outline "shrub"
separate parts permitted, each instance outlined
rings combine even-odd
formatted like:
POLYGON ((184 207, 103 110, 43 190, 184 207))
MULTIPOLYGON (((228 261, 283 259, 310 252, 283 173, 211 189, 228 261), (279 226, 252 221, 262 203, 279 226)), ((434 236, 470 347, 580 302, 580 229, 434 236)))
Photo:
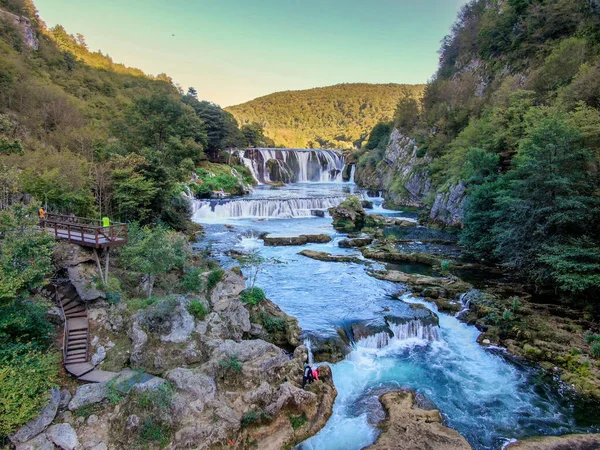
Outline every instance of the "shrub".
POLYGON ((591 355, 596 358, 600 358, 600 342, 595 342, 591 345, 590 349, 591 355))
POLYGON ((182 289, 187 292, 192 292, 196 293, 201 291, 203 285, 203 281, 201 277, 202 271, 201 269, 195 267, 191 268, 188 268, 182 278, 180 284, 182 289))
POLYGON ((43 303, 28 301, 19 301, 0 308, 0 361, 7 359, 11 359, 17 353, 22 355, 32 350, 37 351, 45 350, 51 342, 54 334, 54 326, 46 319, 46 305, 43 303))
POLYGON ((5 436, 13 432, 25 423, 35 417, 48 400, 47 394, 50 389, 55 386, 58 375, 58 355, 53 352, 32 352, 15 357, 10 360, 0 360, 0 436, 5 436))
POLYGON ((447 260, 442 260, 440 264, 440 269, 442 272, 446 272, 450 270, 452 266, 451 262, 447 260))
POLYGON ((201 301, 197 300, 193 300, 188 304, 187 308, 189 313, 197 319, 202 320, 203 320, 207 313, 208 312, 205 306, 201 301))
POLYGON ((245 412, 242 417, 241 421, 242 427, 246 427, 257 424, 263 423, 267 421, 271 420, 271 416, 263 410, 259 409, 260 410, 249 411, 245 412))
POLYGON ((303 414, 299 416, 290 416, 289 418, 291 425, 294 430, 296 430, 302 427, 308 421, 306 416, 303 412, 303 414))
POLYGON ((226 358, 226 359, 219 362, 219 366, 222 368, 225 373, 234 374, 238 374, 242 372, 243 365, 239 359, 237 354, 233 354, 226 358))
POLYGON ((216 284, 222 280, 224 276, 225 272, 220 268, 217 268, 212 270, 209 274, 207 281, 207 290, 210 291, 216 286, 216 284))
POLYGON ((251 287, 253 288, 248 288, 242 291, 240 295, 240 300, 245 303, 252 305, 256 305, 261 302, 265 300, 266 297, 264 292, 261 288, 257 287, 251 287))
POLYGON ((591 344, 596 342, 600 342, 600 334, 593 334, 589 332, 588 332, 584 334, 584 339, 586 343, 591 344))
POLYGON ((153 389, 142 392, 139 398, 139 405, 145 409, 155 407, 161 412, 166 412, 169 410, 174 393, 174 386, 170 383, 165 383, 157 389, 153 389))
POLYGON ((136 312, 140 310, 143 310, 153 305, 159 301, 161 297, 153 297, 149 298, 134 298, 126 300, 127 305, 129 310, 133 312, 136 312))
POLYGON ((268 333, 282 332, 286 332, 286 324, 284 319, 271 316, 263 311, 261 313, 261 319, 263 324, 268 333))
POLYGON ((118 386, 114 379, 107 383, 106 388, 106 397, 111 404, 115 405, 119 403, 123 399, 123 395, 120 391, 118 386))

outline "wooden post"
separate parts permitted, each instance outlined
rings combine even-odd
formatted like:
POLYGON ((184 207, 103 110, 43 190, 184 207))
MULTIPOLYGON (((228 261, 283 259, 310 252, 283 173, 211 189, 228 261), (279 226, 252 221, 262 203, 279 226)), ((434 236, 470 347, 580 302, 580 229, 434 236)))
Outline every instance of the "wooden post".
POLYGON ((98 271, 101 278, 102 281, 103 279, 103 274, 100 261, 97 250, 98 249, 94 248, 94 253, 98 271))
POLYGON ((104 283, 108 283, 109 264, 110 258, 110 247, 107 247, 106 251, 105 262, 105 272, 104 283))

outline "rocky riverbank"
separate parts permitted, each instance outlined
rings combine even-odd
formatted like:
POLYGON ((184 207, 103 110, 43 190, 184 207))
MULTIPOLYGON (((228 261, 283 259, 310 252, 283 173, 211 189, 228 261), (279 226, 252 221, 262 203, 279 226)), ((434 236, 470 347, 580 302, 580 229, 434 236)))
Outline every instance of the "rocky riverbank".
MULTIPOLYGON (((252 305, 242 302, 241 295, 246 281, 239 270, 223 271, 213 265, 211 270, 198 274, 204 287, 196 292, 163 295, 159 289, 159 298, 116 300, 92 280, 84 281, 81 275, 94 272, 93 255, 78 247, 60 245, 55 259, 74 287, 72 294, 87 300, 87 312, 90 324, 89 352, 96 369, 115 372, 114 380, 97 383, 81 384, 65 376, 41 415, 12 436, 12 440, 18 450, 61 448, 71 450, 83 448, 97 450, 133 448, 220 448, 224 447, 278 449, 291 447, 319 431, 329 418, 336 395, 330 368, 326 365, 319 366, 319 381, 301 389, 303 366, 308 357, 306 348, 300 345, 300 330, 296 321, 268 300, 252 305)), ((179 275, 172 273, 165 278, 173 283, 179 275)))

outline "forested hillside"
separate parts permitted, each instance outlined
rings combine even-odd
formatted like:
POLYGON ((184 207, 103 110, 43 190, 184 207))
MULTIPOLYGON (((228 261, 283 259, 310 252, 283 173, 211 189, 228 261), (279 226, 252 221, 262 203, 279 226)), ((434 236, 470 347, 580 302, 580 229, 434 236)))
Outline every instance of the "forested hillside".
POLYGON ((393 148, 405 151, 406 161, 395 168, 391 197, 402 200, 412 192, 431 209, 431 219, 437 219, 445 208, 446 217, 454 215, 462 229, 462 241, 474 256, 494 261, 516 270, 538 286, 561 291, 576 299, 597 299, 600 289, 600 3, 592 0, 474 0, 464 6, 450 34, 442 43, 439 69, 433 81, 427 85, 422 102, 407 98, 400 101, 393 125, 381 124, 373 130, 370 141, 360 158, 358 177, 368 184, 388 169, 383 159, 393 148), (390 142, 390 133, 395 127, 395 134, 390 142))
POLYGON ((239 105, 226 108, 242 124, 257 122, 264 126, 265 134, 274 141, 277 146, 296 148, 333 148, 346 149, 359 147, 368 135, 369 131, 378 121, 391 119, 397 103, 402 96, 421 97, 424 85, 377 84, 353 83, 305 90, 277 92, 239 105))
POLYGON ((93 217, 108 215, 116 219, 146 223, 160 220, 181 229, 187 213, 187 204, 180 199, 181 183, 189 181, 196 167, 205 165, 205 160, 219 161, 221 149, 239 146, 265 144, 260 126, 251 123, 240 129, 232 115, 212 103, 198 100, 194 88, 184 94, 167 75, 150 76, 137 69, 113 62, 109 56, 88 49, 83 36, 69 35, 61 25, 48 30, 38 17, 30 0, 2 0, 0 19, 0 184, 2 191, 1 207, 26 198, 35 198, 51 210, 93 217), (7 12, 30 18, 31 24, 19 23, 7 12), (27 36, 38 36, 39 46, 28 45, 27 36))

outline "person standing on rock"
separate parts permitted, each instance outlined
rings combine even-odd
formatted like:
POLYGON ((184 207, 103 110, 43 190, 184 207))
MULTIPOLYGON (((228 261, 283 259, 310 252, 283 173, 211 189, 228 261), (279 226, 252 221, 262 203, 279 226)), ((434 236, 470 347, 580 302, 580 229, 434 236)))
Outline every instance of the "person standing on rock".
POLYGON ((309 363, 305 363, 304 368, 302 384, 302 388, 304 389, 306 385, 312 383, 313 379, 314 379, 313 376, 312 367, 309 363))

